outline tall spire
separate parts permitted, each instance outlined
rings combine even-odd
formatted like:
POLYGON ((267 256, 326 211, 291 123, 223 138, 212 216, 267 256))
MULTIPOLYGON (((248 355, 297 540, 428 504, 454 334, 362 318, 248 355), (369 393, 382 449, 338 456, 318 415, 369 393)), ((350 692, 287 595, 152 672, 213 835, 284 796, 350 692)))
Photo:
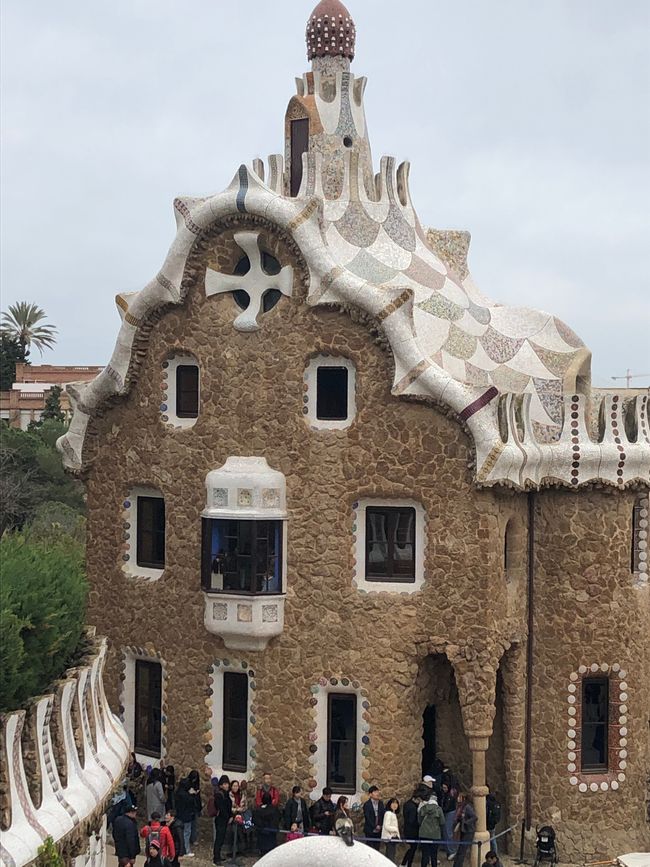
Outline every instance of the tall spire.
POLYGON ((321 0, 313 11, 307 23, 306 36, 308 59, 331 57, 343 57, 350 61, 354 58, 356 33, 355 24, 347 8, 338 0, 321 0))

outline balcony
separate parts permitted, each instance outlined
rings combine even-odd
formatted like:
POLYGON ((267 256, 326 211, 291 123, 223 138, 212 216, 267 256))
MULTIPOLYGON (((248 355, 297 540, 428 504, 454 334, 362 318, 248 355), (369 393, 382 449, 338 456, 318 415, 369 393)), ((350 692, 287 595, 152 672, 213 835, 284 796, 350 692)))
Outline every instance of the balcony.
POLYGON ((207 503, 202 515, 202 567, 201 580, 205 603, 204 623, 207 630, 220 637, 228 648, 236 650, 263 651, 270 640, 282 633, 284 622, 284 578, 286 570, 286 482, 283 474, 270 468, 263 457, 230 457, 222 467, 209 473, 206 478, 207 503))
POLYGON ((264 650, 271 639, 280 635, 283 631, 285 595, 274 593, 249 594, 222 592, 204 592, 205 605, 204 624, 208 631, 222 638, 226 647, 233 650, 258 651, 264 650))

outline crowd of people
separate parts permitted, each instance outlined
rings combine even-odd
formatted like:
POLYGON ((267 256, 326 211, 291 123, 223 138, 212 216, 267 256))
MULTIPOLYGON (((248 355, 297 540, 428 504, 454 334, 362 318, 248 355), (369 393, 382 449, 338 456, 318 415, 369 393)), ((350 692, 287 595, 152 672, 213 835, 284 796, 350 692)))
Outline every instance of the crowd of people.
MULTIPOLYGON (((148 867, 179 867, 179 858, 194 858, 194 847, 198 839, 198 819, 204 812, 213 822, 213 864, 218 865, 232 855, 256 852, 263 856, 281 842, 290 842, 307 834, 352 836, 352 823, 348 796, 342 795, 334 802, 332 789, 325 787, 319 798, 310 808, 300 785, 295 785, 284 805, 270 774, 266 772, 253 795, 247 781, 232 780, 226 775, 212 779, 212 793, 205 806, 202 801, 199 772, 192 770, 177 783, 174 767, 143 769, 132 753, 125 783, 113 800, 108 816, 120 867, 132 867, 143 843, 148 867), (142 799, 147 823, 139 831, 136 817, 138 794, 142 799)), ((400 844, 405 849, 401 862, 402 867, 411 867, 420 851, 420 867, 437 867, 439 855, 443 854, 457 867, 465 867, 478 822, 471 794, 460 791, 456 777, 439 762, 432 775, 425 775, 403 807, 395 796, 383 801, 378 785, 370 786, 363 810, 363 842, 378 850, 382 849, 389 860, 396 864, 400 844)), ((493 831, 500 818, 500 806, 490 794, 487 805, 488 830, 493 831)), ((482 867, 501 867, 494 840, 482 867)))

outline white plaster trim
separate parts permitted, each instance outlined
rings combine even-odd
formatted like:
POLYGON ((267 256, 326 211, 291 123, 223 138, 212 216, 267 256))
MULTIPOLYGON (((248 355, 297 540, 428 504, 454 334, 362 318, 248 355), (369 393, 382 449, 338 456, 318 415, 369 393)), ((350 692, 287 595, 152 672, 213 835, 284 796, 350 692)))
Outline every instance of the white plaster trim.
POLYGON ((195 357, 189 354, 178 354, 168 357, 163 363, 163 394, 161 398, 160 411, 164 422, 170 426, 179 429, 187 429, 193 427, 199 418, 181 418, 176 415, 176 373, 179 365, 190 365, 196 367, 199 371, 199 416, 201 409, 201 376, 200 367, 195 357))
POLYGON ((310 761, 313 765, 312 776, 317 782, 310 795, 312 802, 321 798, 322 790, 327 784, 327 729, 328 695, 332 693, 354 694, 357 698, 357 754, 356 785, 357 791, 353 794, 347 793, 333 793, 334 804, 341 794, 346 794, 352 809, 358 809, 365 798, 364 786, 367 791, 368 783, 362 783, 363 773, 369 769, 369 758, 363 755, 363 751, 366 746, 362 740, 364 736, 369 738, 370 725, 363 717, 364 711, 363 704, 366 691, 361 689, 357 683, 347 678, 333 678, 329 680, 321 676, 318 683, 311 688, 312 700, 316 702, 313 708, 316 726, 316 730, 309 740, 317 746, 316 752, 310 754, 310 761), (330 680, 335 680, 334 685, 330 680))
POLYGON ((227 658, 216 661, 211 670, 210 677, 212 693, 210 718, 207 739, 212 748, 206 755, 206 764, 210 770, 211 776, 216 777, 226 774, 232 779, 253 779, 256 766, 255 714, 257 709, 253 699, 256 684, 248 661, 227 658), (222 726, 224 705, 224 675, 227 672, 247 674, 248 679, 248 702, 247 713, 248 721, 247 766, 245 771, 226 770, 222 767, 223 751, 223 730, 222 726))
POLYGON ((321 429, 340 430, 348 428, 353 422, 356 415, 356 368, 353 362, 348 358, 321 354, 311 359, 304 373, 304 381, 306 385, 305 407, 303 411, 307 422, 314 429, 321 429), (344 367, 348 372, 347 417, 343 420, 325 420, 317 418, 317 370, 322 367, 344 367))
POLYGON ((648 540, 649 498, 647 492, 638 496, 634 508, 637 521, 634 527, 634 535, 632 542, 634 552, 635 570, 633 574, 635 586, 643 587, 648 585, 648 540))
POLYGON ((385 592, 410 594, 421 590, 425 579, 425 552, 426 536, 425 529, 426 515, 422 504, 414 500, 398 498, 362 498, 353 505, 354 570, 353 585, 361 591, 370 593, 385 592), (415 509, 416 518, 415 537, 415 578, 414 582, 371 580, 367 580, 365 573, 366 523, 366 509, 370 507, 411 507, 415 509))
POLYGON ((123 524, 125 531, 129 538, 123 547, 122 561, 122 570, 131 577, 142 578, 152 581, 157 581, 164 575, 164 569, 158 569, 137 565, 137 535, 138 531, 137 504, 137 497, 153 497, 164 499, 163 494, 156 488, 144 486, 134 486, 130 491, 123 504, 123 524))
POLYGON ((120 717, 129 739, 130 747, 134 751, 135 725, 135 665, 137 660, 158 663, 161 667, 161 734, 160 753, 158 757, 136 752, 136 757, 143 767, 157 763, 166 756, 166 721, 165 712, 166 690, 166 667, 162 658, 156 654, 149 653, 144 649, 129 647, 122 648, 123 656, 123 672, 122 691, 120 697, 121 713, 120 717))

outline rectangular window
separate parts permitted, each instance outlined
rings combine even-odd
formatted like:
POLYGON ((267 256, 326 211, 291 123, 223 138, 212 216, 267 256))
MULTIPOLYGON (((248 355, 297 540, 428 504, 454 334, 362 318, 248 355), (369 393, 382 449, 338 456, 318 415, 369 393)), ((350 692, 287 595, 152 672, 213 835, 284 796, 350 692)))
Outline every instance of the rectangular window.
POLYGON ((582 715, 581 738, 581 771, 586 772, 599 772, 608 769, 608 735, 609 713, 609 680, 605 678, 585 678, 582 682, 582 715))
POLYGON ((291 145, 290 188, 290 195, 293 197, 297 196, 302 182, 302 155, 309 150, 309 118, 302 118, 291 121, 291 145))
POLYGON ((357 789, 356 769, 357 765, 357 697, 353 694, 345 694, 329 693, 328 699, 327 762, 327 785, 339 793, 355 793, 357 789))
POLYGON ((316 414, 318 420, 346 420, 348 416, 348 369, 344 367, 325 366, 317 368, 317 399, 316 414))
POLYGON ((208 592, 223 591, 238 593, 281 593, 283 580, 282 569, 282 521, 264 521, 203 518, 202 588, 208 592))
POLYGON ((245 772, 247 768, 248 718, 248 675, 244 673, 224 672, 223 730, 223 769, 232 771, 245 772))
POLYGON ((137 566, 161 569, 165 566, 165 503, 162 497, 137 496, 137 566))
POLYGON ((134 746, 136 752, 155 757, 161 757, 162 669, 160 663, 143 660, 135 660, 135 691, 134 746))
POLYGON ((366 512, 366 580, 415 582, 415 529, 416 513, 413 507, 367 507, 366 512))
POLYGON ((197 418, 199 411, 199 370, 197 365, 178 365, 176 369, 176 415, 180 418, 197 418))

